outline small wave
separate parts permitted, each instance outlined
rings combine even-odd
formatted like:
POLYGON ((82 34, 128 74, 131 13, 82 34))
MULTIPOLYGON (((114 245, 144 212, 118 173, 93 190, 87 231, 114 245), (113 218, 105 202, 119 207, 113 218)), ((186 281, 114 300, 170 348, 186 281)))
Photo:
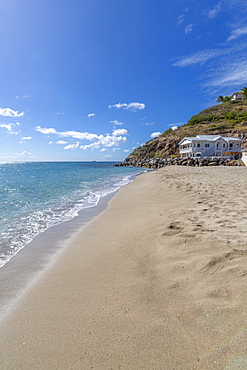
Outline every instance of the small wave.
POLYGON ((81 190, 66 194, 56 200, 56 198, 51 201, 44 202, 44 204, 38 204, 35 209, 31 211, 30 206, 31 201, 23 208, 22 213, 12 218, 11 226, 9 224, 1 234, 2 236, 0 246, 0 267, 4 266, 9 260, 34 239, 37 235, 51 227, 70 220, 78 216, 79 212, 84 209, 97 206, 101 198, 120 189, 123 186, 131 182, 131 175, 127 175, 119 174, 98 179, 98 180, 90 183, 91 189, 81 191, 81 190))

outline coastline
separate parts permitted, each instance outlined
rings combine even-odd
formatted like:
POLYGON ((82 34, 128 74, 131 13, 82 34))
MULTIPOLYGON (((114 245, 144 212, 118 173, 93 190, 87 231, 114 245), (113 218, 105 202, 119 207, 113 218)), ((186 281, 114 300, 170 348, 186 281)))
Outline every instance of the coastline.
POLYGON ((247 364, 245 323, 247 318, 246 304, 247 300, 246 273, 247 250, 245 225, 247 217, 246 204, 246 188, 247 174, 245 168, 237 167, 204 168, 171 167, 143 174, 121 189, 110 201, 106 209, 70 238, 66 247, 61 250, 52 263, 28 289, 0 326, 1 362, 3 369, 117 369, 232 369, 236 366, 247 364))
POLYGON ((101 197, 97 205, 80 210, 77 216, 67 221, 62 222, 50 227, 39 234, 15 255, 4 265, 0 269, 0 290, 1 294, 0 305, 0 323, 12 308, 13 308, 21 297, 46 269, 50 267, 58 254, 69 244, 71 239, 107 207, 108 201, 116 194, 113 192, 101 197))

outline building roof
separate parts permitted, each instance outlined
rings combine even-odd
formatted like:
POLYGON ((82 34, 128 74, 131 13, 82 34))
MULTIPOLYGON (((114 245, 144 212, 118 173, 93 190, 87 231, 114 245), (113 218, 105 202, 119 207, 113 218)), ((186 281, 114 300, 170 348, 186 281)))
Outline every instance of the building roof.
POLYGON ((192 140, 190 140, 194 138, 185 137, 182 141, 181 140, 179 144, 183 142, 184 145, 191 143, 192 140))
POLYGON ((198 138, 202 140, 210 141, 214 141, 222 137, 219 135, 198 135, 197 134, 196 139, 198 138))
POLYGON ((179 145, 183 142, 184 145, 192 142, 193 141, 215 141, 221 138, 226 141, 228 142, 231 141, 236 141, 241 142, 241 139, 230 137, 223 137, 219 135, 198 135, 195 137, 186 137, 184 138, 180 141, 179 145))
POLYGON ((198 135, 195 137, 186 137, 181 140, 179 144, 183 142, 184 142, 184 144, 190 143, 192 141, 213 141, 221 137, 218 135, 198 135))
POLYGON ((237 138, 231 137, 223 137, 224 140, 229 141, 242 141, 242 140, 237 138))

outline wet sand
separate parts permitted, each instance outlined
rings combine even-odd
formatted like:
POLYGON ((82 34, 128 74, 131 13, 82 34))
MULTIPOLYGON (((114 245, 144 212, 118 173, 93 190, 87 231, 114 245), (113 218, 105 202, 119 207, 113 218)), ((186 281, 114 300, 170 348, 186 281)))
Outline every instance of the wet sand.
POLYGON ((5 317, 0 326, 0 357, 1 369, 198 369, 243 369, 247 368, 247 214, 247 169, 238 167, 168 167, 154 172, 145 173, 123 188, 110 201, 107 209, 71 238, 66 246, 21 296, 9 314, 5 317))

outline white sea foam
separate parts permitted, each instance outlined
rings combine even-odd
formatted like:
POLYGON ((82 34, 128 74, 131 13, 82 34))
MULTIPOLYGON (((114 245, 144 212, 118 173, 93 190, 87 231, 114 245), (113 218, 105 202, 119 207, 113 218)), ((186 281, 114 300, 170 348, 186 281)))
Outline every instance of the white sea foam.
POLYGON ((33 238, 50 227, 69 220, 77 216, 82 209, 96 206, 101 198, 117 190, 131 181, 131 177, 141 171, 134 169, 118 168, 110 167, 109 164, 93 164, 75 163, 71 164, 67 163, 44 163, 32 164, 12 164, 2 165, 0 169, 0 210, 3 216, 0 222, 0 267, 7 263, 20 250, 33 240, 33 238))

